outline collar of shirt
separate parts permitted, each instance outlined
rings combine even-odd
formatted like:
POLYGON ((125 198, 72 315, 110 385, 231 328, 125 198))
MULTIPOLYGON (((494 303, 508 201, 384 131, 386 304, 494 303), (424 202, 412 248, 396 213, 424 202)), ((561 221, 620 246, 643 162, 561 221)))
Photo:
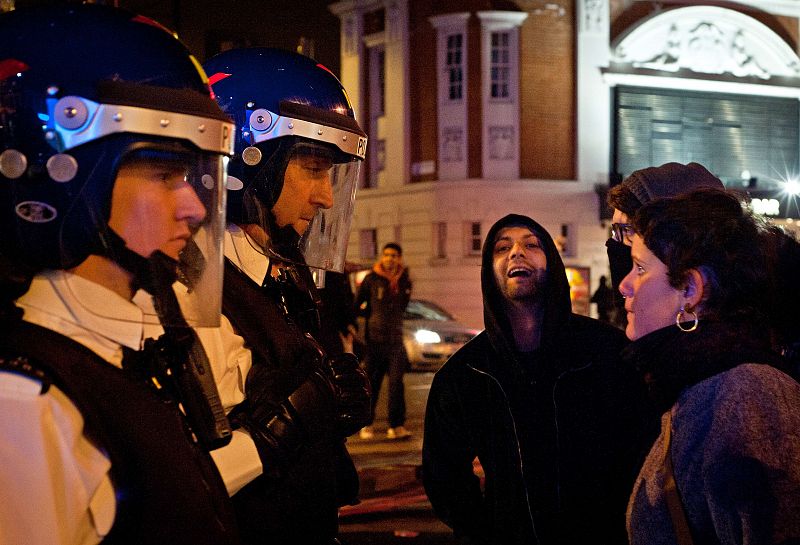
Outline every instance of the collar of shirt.
POLYGON ((109 289, 67 271, 46 271, 35 276, 27 293, 15 302, 24 312, 24 320, 60 333, 82 344, 113 365, 121 368, 122 356, 122 346, 137 350, 141 347, 145 317, 141 309, 109 289))
POLYGON ((269 258, 264 255, 263 251, 259 251, 256 243, 238 226, 234 224, 228 224, 225 235, 224 248, 224 256, 235 266, 243 272, 257 284, 262 285, 269 269, 269 258))

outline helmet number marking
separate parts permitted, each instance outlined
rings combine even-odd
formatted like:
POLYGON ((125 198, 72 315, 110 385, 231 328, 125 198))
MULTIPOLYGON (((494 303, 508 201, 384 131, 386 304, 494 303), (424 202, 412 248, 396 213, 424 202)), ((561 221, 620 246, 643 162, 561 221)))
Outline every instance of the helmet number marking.
POLYGON ((364 158, 366 153, 366 149, 367 139, 365 138, 359 137, 357 146, 356 155, 362 158, 364 158))

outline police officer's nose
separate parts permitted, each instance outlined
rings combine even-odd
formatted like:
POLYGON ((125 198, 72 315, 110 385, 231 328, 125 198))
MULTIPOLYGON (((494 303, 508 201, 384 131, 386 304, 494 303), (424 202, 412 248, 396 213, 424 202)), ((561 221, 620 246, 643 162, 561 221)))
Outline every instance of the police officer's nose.
POLYGON ((202 222, 206 216, 206 209, 194 189, 187 183, 176 190, 176 197, 177 209, 176 214, 178 220, 186 220, 189 224, 196 225, 202 222))
POLYGON ((312 195, 313 203, 317 206, 324 209, 330 209, 334 203, 332 183, 329 175, 322 180, 318 181, 315 185, 315 189, 312 195))

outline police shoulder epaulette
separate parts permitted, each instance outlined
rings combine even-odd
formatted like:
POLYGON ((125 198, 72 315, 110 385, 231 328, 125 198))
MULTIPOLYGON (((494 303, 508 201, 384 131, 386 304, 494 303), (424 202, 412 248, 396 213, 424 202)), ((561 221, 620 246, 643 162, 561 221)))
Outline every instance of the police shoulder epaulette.
POLYGON ((0 371, 11 372, 35 379, 41 383, 41 388, 40 395, 47 392, 52 382, 46 372, 32 364, 27 357, 22 356, 12 357, 0 356, 0 371))

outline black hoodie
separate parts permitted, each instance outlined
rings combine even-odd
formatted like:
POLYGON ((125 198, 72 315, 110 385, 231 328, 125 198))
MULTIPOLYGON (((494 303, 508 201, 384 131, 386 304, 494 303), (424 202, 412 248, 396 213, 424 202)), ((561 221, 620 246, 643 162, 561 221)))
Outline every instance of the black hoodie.
POLYGON ((435 377, 428 398, 423 449, 423 475, 425 487, 437 515, 452 528, 462 543, 525 544, 626 544, 624 518, 627 500, 641 461, 658 430, 658 419, 648 411, 644 387, 634 370, 621 364, 618 353, 627 344, 621 331, 598 321, 572 313, 565 268, 550 235, 537 223, 524 216, 508 215, 490 229, 483 247, 482 284, 486 330, 452 356, 435 377), (493 274, 493 242, 500 228, 524 225, 537 235, 547 258, 544 310, 540 347, 532 353, 517 352, 503 298, 493 274), (486 476, 484 486, 473 473, 473 461, 477 457, 486 476))

